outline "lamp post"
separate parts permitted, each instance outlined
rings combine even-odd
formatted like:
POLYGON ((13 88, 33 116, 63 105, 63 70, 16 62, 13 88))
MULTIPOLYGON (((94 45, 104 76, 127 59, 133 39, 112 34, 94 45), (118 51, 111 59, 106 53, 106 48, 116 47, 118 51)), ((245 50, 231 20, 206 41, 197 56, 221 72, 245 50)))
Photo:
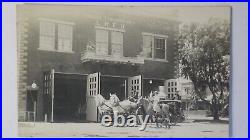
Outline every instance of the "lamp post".
MULTIPOLYGON (((29 86, 27 88, 29 94, 30 94, 32 102, 33 102, 33 106, 34 118, 34 123, 36 121, 36 117, 37 103, 37 98, 38 90, 39 88, 35 82, 34 80, 33 83, 29 86)), ((29 118, 29 115, 28 116, 29 118)))

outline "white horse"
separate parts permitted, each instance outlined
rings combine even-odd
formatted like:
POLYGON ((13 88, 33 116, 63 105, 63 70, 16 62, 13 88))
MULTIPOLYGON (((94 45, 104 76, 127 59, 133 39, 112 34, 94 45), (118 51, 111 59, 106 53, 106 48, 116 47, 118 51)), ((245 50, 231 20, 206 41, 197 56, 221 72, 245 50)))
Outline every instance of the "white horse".
POLYGON ((128 113, 135 112, 137 108, 138 108, 137 103, 132 102, 128 100, 120 101, 120 100, 116 94, 110 94, 110 101, 114 108, 113 109, 114 111, 118 111, 120 113, 128 113))
POLYGON ((102 105, 106 102, 109 100, 107 100, 100 94, 97 95, 95 95, 95 99, 97 107, 101 106, 102 105))

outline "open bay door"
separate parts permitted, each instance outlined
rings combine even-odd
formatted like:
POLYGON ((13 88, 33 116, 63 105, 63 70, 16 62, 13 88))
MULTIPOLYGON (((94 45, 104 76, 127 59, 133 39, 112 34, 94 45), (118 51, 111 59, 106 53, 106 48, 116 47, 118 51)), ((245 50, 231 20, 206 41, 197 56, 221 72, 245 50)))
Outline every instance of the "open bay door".
POLYGON ((87 94, 86 101, 87 105, 86 112, 86 118, 88 121, 92 121, 96 122, 97 120, 97 105, 95 99, 95 97, 93 96, 100 94, 100 73, 92 73, 94 74, 89 74, 87 78, 87 94))
POLYGON ((130 77, 128 79, 128 96, 126 97, 129 97, 135 94, 138 94, 138 97, 142 96, 142 76, 140 75, 136 76, 130 77))

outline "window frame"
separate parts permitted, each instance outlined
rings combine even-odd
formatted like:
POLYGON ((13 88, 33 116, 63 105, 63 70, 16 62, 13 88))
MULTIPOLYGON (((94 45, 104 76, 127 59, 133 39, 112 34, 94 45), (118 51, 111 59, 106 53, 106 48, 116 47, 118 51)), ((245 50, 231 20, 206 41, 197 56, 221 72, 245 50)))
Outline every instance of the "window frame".
POLYGON ((95 28, 95 47, 94 51, 95 49, 95 54, 100 55, 108 55, 109 41, 109 31, 105 29, 95 28), (104 47, 105 45, 107 50, 105 52, 101 52, 104 51, 100 49, 103 49, 103 45, 104 47), (105 37, 98 35, 98 33, 101 34, 105 34, 105 37), (101 47, 98 46, 101 45, 101 47), (105 38, 105 42, 104 40, 105 38))
POLYGON ((57 26, 57 45, 56 43, 57 47, 57 51, 60 52, 73 53, 73 49, 72 51, 73 47, 73 26, 68 24, 58 23, 57 26), (71 36, 69 37, 63 37, 59 35, 60 30, 59 32, 59 26, 69 26, 71 29, 71 34, 70 32, 71 36), (59 39, 63 39, 65 41, 64 39, 66 39, 70 40, 70 47, 69 45, 70 49, 68 50, 64 50, 66 49, 60 50, 59 47, 60 49, 59 44, 59 39))
POLYGON ((40 22, 39 20, 39 45, 38 49, 40 50, 51 51, 56 51, 55 45, 56 45, 55 41, 56 37, 56 24, 53 22, 49 21, 45 21, 41 20, 40 22), (43 27, 42 23, 43 24, 48 24, 48 23, 53 25, 53 34, 55 35, 49 35, 42 33, 43 27), (53 45, 49 47, 51 48, 46 48, 43 46, 41 40, 42 40, 41 38, 43 37, 48 37, 52 38, 53 42, 54 43, 50 45, 53 45))
POLYGON ((110 37, 110 42, 111 40, 110 44, 111 46, 110 45, 111 49, 111 56, 118 56, 122 57, 123 56, 123 52, 124 38, 124 33, 119 31, 112 31, 111 29, 110 34, 111 34, 110 37), (122 37, 118 39, 122 40, 118 43, 119 42, 115 42, 115 37, 117 36, 113 35, 117 33, 121 35, 119 36, 122 37), (115 47, 119 46, 120 47, 119 50, 120 48, 120 53, 114 53, 113 51, 118 49, 115 47))
MULTIPOLYGON (((97 36, 96 34, 98 29, 99 30, 103 30, 108 32, 107 39, 108 37, 108 41, 107 43, 108 47, 107 54, 104 55, 115 57, 118 55, 115 52, 113 55, 113 49, 112 47, 116 45, 120 45, 121 49, 120 47, 120 52, 121 50, 119 57, 124 57, 123 51, 124 47, 124 37, 125 29, 121 29, 115 28, 106 27, 98 26, 96 24, 95 29, 95 36, 97 36), (112 37, 112 34, 116 32, 121 33, 121 37, 122 35, 121 40, 122 40, 121 43, 116 43, 112 41, 114 41, 112 37), (109 55, 109 52, 109 47, 111 47, 111 51, 109 55)), ((95 37, 95 42, 96 44, 94 45, 97 45, 97 42, 95 37)), ((96 51, 95 53, 98 54, 96 53, 97 51, 97 49, 96 51)), ((101 41, 100 43, 102 43, 101 41)))
POLYGON ((152 52, 154 59, 159 59, 166 60, 166 51, 167 53, 166 48, 166 39, 161 37, 154 37, 154 45, 151 47, 153 47, 152 51, 154 52, 152 52), (162 49, 158 47, 157 46, 156 40, 164 40, 164 49, 162 49), (157 58, 156 53, 158 51, 164 51, 164 58, 157 58))
MULTIPOLYGON (((144 38, 144 36, 150 36, 151 38, 152 43, 151 46, 151 57, 145 57, 145 59, 157 61, 168 62, 167 57, 167 40, 168 36, 166 35, 158 34, 148 33, 146 32, 142 32, 142 38, 144 38), (164 48, 165 50, 164 59, 160 58, 156 58, 155 55, 156 55, 155 51, 156 53, 156 49, 155 40, 158 39, 164 39, 165 41, 165 48, 164 48)), ((144 50, 145 46, 144 45, 146 44, 141 45, 143 46, 143 53, 145 53, 144 50)))
MULTIPOLYGON (((55 52, 70 53, 74 53, 73 50, 73 32, 75 23, 65 21, 55 20, 44 18, 38 18, 39 26, 39 45, 38 50, 47 51, 55 52), (45 36, 46 35, 42 35, 41 32, 42 28, 41 24, 42 22, 47 23, 52 23, 54 26, 53 32, 54 32, 53 42, 53 46, 51 48, 53 49, 49 49, 41 46, 41 36, 45 36), (59 47, 59 38, 62 38, 60 37, 59 36, 59 26, 62 25, 70 26, 71 30, 70 45, 70 49, 68 50, 60 50, 59 47)), ((67 39, 69 39, 68 37, 67 39)))

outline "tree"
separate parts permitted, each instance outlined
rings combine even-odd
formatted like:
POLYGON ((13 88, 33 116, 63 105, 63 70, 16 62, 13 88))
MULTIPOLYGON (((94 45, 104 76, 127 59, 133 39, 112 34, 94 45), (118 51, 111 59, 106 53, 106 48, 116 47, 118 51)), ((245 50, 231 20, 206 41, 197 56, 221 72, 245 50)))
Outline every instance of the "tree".
POLYGON ((215 19, 210 19, 207 23, 203 24, 192 23, 190 24, 185 24, 180 27, 179 35, 177 39, 179 59, 178 59, 181 66, 181 74, 185 76, 190 78, 194 85, 194 90, 196 95, 202 100, 210 103, 214 119, 215 120, 219 120, 219 100, 223 95, 224 89, 229 87, 229 73, 230 39, 230 27, 228 21, 222 21, 215 19), (213 97, 211 102, 206 100, 205 89, 208 86, 212 93, 213 97))

